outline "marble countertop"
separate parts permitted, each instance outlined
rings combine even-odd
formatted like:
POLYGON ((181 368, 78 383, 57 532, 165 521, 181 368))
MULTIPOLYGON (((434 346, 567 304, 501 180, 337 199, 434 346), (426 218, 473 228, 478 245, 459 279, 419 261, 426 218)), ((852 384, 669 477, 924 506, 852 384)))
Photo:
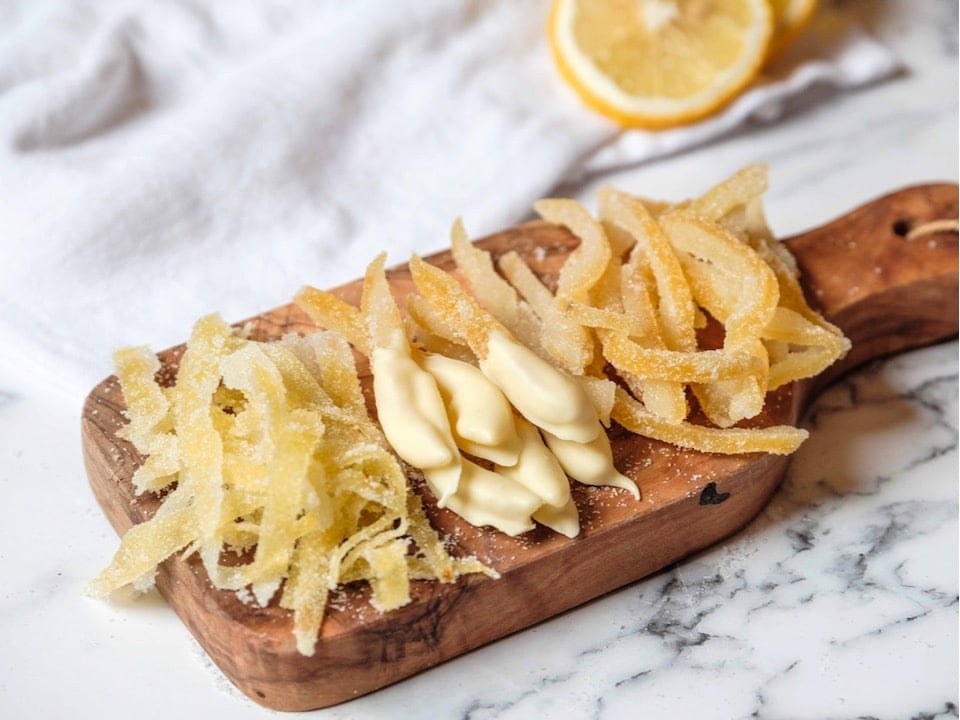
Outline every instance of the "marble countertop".
MULTIPOLYGON (((310 714, 320 719, 374 718, 703 718, 947 718, 958 714, 958 344, 953 341, 870 364, 824 392, 804 420, 812 435, 793 458, 781 488, 755 521, 724 543, 575 610, 364 698, 310 714)), ((0 495, 6 516, 0 526, 0 559, 4 580, 0 596, 0 717, 9 718, 231 717, 236 720, 280 715, 254 705, 228 683, 157 594, 128 604, 91 601, 81 590, 112 552, 117 541, 87 488, 79 446, 80 397, 59 392, 38 373, 0 358, 0 495)), ((868 29, 901 56, 905 69, 899 76, 873 87, 794 109, 780 122, 748 128, 720 141, 634 169, 587 178, 564 191, 590 204, 597 186, 608 183, 644 194, 679 199, 702 177, 723 177, 751 161, 769 162, 772 184, 766 200, 770 224, 781 237, 821 224, 876 196, 912 183, 958 179, 957 3, 931 1, 919 3, 851 3, 868 29)))

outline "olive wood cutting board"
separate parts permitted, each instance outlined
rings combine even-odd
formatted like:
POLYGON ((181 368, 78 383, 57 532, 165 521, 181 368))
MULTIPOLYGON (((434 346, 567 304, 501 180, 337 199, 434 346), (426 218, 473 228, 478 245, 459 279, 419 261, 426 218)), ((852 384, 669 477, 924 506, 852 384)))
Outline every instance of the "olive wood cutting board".
MULTIPOLYGON (((290 612, 273 605, 263 608, 241 602, 233 592, 214 590, 197 559, 170 558, 160 566, 156 581, 158 589, 227 677, 256 702, 274 709, 301 710, 328 706, 368 693, 560 613, 655 572, 738 531, 760 512, 780 483, 789 458, 763 454, 724 456, 688 451, 627 433, 615 425, 610 432, 617 468, 635 480, 643 493, 639 502, 622 490, 573 485, 583 524, 580 536, 572 540, 540 527, 518 538, 474 527, 425 498, 428 514, 439 531, 455 539, 455 553, 479 557, 500 572, 500 580, 472 574, 453 584, 414 582, 409 605, 382 615, 371 609, 364 588, 347 588, 337 605, 329 608, 314 656, 305 658, 296 652, 290 612)), ((957 219, 957 185, 937 184, 904 189, 869 203, 828 224, 784 241, 797 258, 808 300, 852 339, 853 351, 816 380, 787 386, 771 394, 757 425, 797 423, 817 391, 848 370, 871 359, 944 340, 958 334, 957 231, 928 222, 957 219)), ((96 385, 85 402, 82 419, 83 450, 91 488, 118 534, 151 516, 159 503, 154 496, 135 497, 129 480, 142 457, 115 433, 124 423, 124 402, 115 377, 96 385)), ((515 249, 549 282, 577 241, 562 228, 540 221, 517 226, 477 242, 495 256, 515 249)), ((305 333, 316 329, 298 308, 288 304, 250 319, 253 337, 266 340, 291 331, 305 333)), ((399 300, 413 289, 406 265, 387 272, 399 300)), ((358 280, 334 291, 346 300, 359 304, 361 285, 358 280)), ((455 267, 449 253, 444 251, 425 259, 450 271, 455 267)), ((182 347, 159 353, 166 367, 182 352, 182 347)))

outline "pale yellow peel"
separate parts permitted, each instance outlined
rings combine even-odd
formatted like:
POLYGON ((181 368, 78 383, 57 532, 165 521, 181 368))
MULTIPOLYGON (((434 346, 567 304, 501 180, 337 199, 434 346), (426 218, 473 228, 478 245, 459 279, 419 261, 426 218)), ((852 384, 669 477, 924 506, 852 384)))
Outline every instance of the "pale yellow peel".
POLYGON ((410 503, 406 474, 366 411, 351 351, 342 337, 323 332, 307 338, 289 336, 269 344, 240 338, 218 317, 210 316, 197 322, 180 362, 176 383, 169 392, 152 386, 155 363, 145 349, 120 354, 122 392, 129 393, 131 423, 142 451, 164 435, 176 438, 182 450, 170 482, 177 481, 177 488, 165 496, 155 514, 126 533, 112 562, 90 585, 89 592, 103 596, 128 583, 142 588, 151 579, 158 564, 174 554, 199 555, 215 588, 238 591, 262 605, 279 593, 279 606, 293 611, 293 631, 299 653, 310 656, 314 651, 330 592, 346 582, 363 581, 372 585, 374 606, 385 611, 409 600, 409 582, 413 577, 451 582, 465 572, 496 573, 474 559, 452 558, 418 506, 410 503), (246 562, 221 564, 225 552, 246 554, 246 562), (408 537, 414 537, 419 549, 414 556, 408 537), (170 408, 165 411, 163 398, 170 397, 170 408))

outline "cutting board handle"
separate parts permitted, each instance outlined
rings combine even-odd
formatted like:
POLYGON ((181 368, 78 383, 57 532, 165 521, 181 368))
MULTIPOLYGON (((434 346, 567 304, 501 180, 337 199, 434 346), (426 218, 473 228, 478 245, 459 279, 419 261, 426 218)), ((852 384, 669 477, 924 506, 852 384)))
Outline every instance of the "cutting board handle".
POLYGON ((846 357, 817 378, 812 394, 852 368, 877 357, 927 345, 958 335, 958 186, 954 184, 931 184, 905 188, 870 202, 832 222, 784 241, 797 260, 807 300, 847 334, 854 346, 846 357))

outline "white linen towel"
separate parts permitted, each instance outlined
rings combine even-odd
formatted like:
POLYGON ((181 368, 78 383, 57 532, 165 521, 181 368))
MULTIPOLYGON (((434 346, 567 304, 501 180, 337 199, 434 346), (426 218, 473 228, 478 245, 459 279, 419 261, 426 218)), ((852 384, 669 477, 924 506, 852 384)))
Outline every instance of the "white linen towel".
POLYGON ((445 247, 451 221, 461 215, 474 236, 526 219, 534 200, 588 173, 641 162, 715 139, 755 122, 772 122, 792 105, 876 81, 897 71, 897 58, 855 27, 828 18, 722 114, 689 127, 656 133, 620 130, 580 105, 554 72, 544 36, 545 2, 423 0, 405 3, 265 2, 0 2, 0 260, 0 353, 45 370, 74 390, 84 390, 112 371, 110 352, 119 345, 148 343, 157 350, 183 341, 197 316, 216 310, 231 322, 288 302, 302 284, 330 287, 359 276, 376 251, 387 248, 392 263, 445 247))

